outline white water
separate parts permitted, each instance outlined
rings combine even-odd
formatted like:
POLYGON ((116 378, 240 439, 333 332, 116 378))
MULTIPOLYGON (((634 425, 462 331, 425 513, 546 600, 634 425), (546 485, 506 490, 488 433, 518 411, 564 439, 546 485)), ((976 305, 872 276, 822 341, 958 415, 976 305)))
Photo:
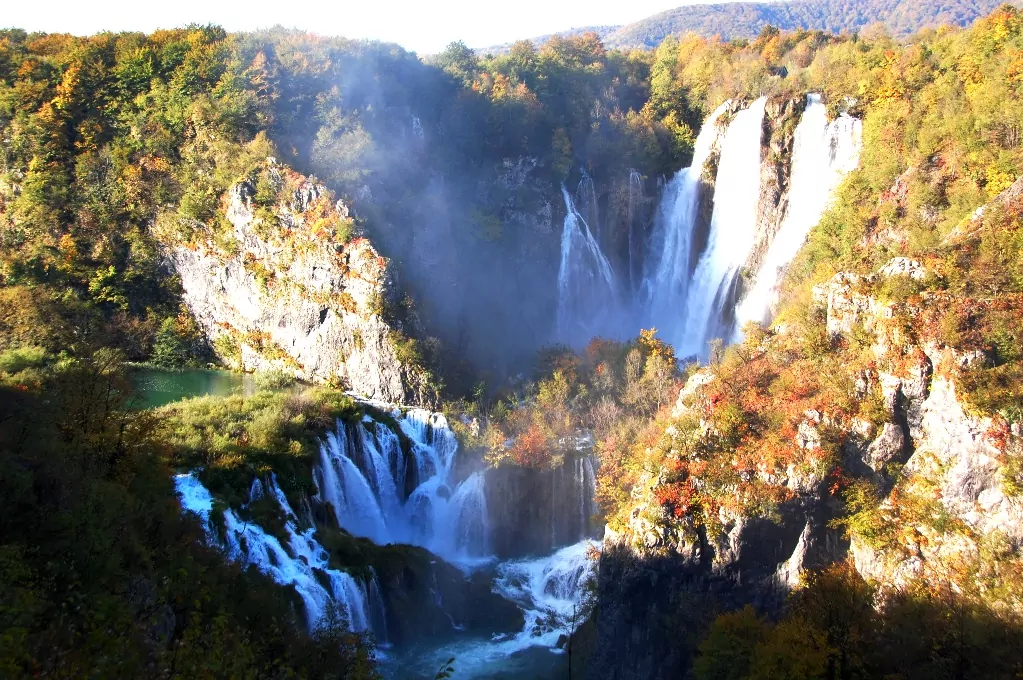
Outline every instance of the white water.
POLYGON ((666 186, 656 215, 648 252, 648 261, 640 293, 641 303, 645 309, 645 324, 659 329, 662 338, 678 347, 683 339, 686 326, 685 306, 693 264, 693 238, 697 220, 704 167, 721 133, 716 122, 731 103, 727 101, 714 111, 705 122, 697 138, 691 166, 680 170, 666 186))
POLYGON ((525 613, 525 627, 511 642, 519 648, 535 645, 554 647, 561 635, 571 632, 583 619, 581 596, 583 583, 592 574, 593 564, 588 555, 598 546, 592 541, 586 540, 561 549, 552 555, 537 559, 510 561, 498 566, 498 577, 495 581, 495 592, 519 605, 525 613))
MULTIPOLYGON (((367 608, 368 590, 348 573, 328 568, 329 554, 313 537, 314 527, 299 532, 296 517, 273 476, 269 480, 270 491, 285 515, 288 545, 283 547, 277 538, 266 533, 257 525, 243 522, 231 508, 224 511, 224 537, 219 537, 211 521, 213 499, 210 493, 192 473, 174 476, 175 486, 184 509, 202 518, 209 542, 224 549, 229 559, 254 566, 281 585, 293 585, 304 603, 309 628, 319 627, 330 602, 334 601, 343 607, 351 631, 371 630, 371 621, 367 608), (326 588, 316 576, 317 569, 326 575, 330 588, 326 588)), ((263 485, 255 479, 250 492, 250 503, 264 495, 263 485)))
MULTIPOLYGON (((587 222, 577 209, 567 189, 562 185, 562 192, 566 210, 561 243, 561 257, 558 277, 557 340, 571 346, 581 346, 596 336, 615 337, 619 329, 615 327, 619 308, 618 286, 611 266, 593 235, 587 222)), ((591 180, 584 178, 583 183, 588 183, 590 189, 579 191, 582 200, 588 201, 585 209, 595 215, 596 209, 591 180)))
POLYGON ((450 561, 462 563, 486 559, 489 554, 489 527, 483 474, 477 471, 455 486, 452 469, 458 444, 443 415, 413 408, 404 415, 396 410, 391 414, 412 444, 412 461, 406 461, 398 435, 387 426, 367 418, 355 425, 338 422, 335 431, 328 434, 320 448, 320 461, 315 477, 320 500, 331 503, 340 526, 355 535, 369 538, 378 544, 407 543, 422 546, 450 561), (406 468, 412 462, 419 483, 405 498, 406 468))
POLYGON ((783 221, 769 248, 752 287, 737 309, 737 332, 747 322, 769 323, 771 307, 777 302, 777 286, 782 272, 795 256, 833 198, 834 192, 846 174, 858 166, 863 124, 845 113, 829 124, 826 106, 821 103, 820 95, 811 94, 794 136, 788 207, 783 221))
POLYGON ((384 674, 395 678, 428 677, 449 658, 455 657, 456 677, 536 677, 538 673, 547 678, 560 661, 556 655, 564 654, 557 647, 560 637, 572 632, 584 620, 583 585, 593 573, 595 565, 590 553, 599 548, 599 543, 587 540, 566 547, 547 557, 505 562, 498 566, 494 587, 495 592, 517 604, 524 612, 524 628, 516 634, 496 636, 492 639, 467 637, 438 647, 416 648, 395 668, 384 667, 384 674))
POLYGON ((690 355, 707 356, 709 340, 726 335, 727 308, 737 274, 749 255, 755 239, 757 210, 760 193, 760 170, 763 121, 767 99, 761 98, 735 116, 723 138, 715 186, 714 207, 707 243, 694 272, 687 294, 684 337, 676 348, 682 356, 690 355))

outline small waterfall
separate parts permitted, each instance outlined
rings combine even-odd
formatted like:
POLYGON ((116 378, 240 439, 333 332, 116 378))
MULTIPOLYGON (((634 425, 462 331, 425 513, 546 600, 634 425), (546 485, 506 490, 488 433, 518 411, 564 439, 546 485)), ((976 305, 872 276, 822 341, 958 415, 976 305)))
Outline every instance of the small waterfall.
POLYGON ((704 167, 720 135, 717 121, 731 104, 726 102, 714 111, 705 122, 697 138, 691 166, 678 172, 665 187, 655 219, 648 251, 648 261, 640 294, 641 301, 645 308, 646 323, 659 329, 663 338, 679 348, 687 325, 685 311, 688 289, 693 266, 694 233, 697 223, 704 167))
POLYGON ((398 410, 391 414, 397 421, 402 432, 409 439, 419 484, 404 498, 406 461, 398 436, 386 425, 367 418, 356 424, 337 423, 335 431, 327 435, 320 448, 320 464, 315 473, 319 499, 332 504, 339 525, 355 535, 368 538, 379 544, 408 543, 422 546, 450 561, 462 561, 484 558, 489 555, 489 533, 484 476, 478 471, 453 488, 452 467, 459 444, 444 417, 421 409, 413 409, 403 416, 398 410))
POLYGON ((586 220, 578 211, 567 190, 563 185, 562 190, 566 211, 561 246, 561 257, 558 280, 557 339, 571 346, 581 346, 598 335, 613 336, 616 330, 614 326, 619 306, 617 286, 611 266, 591 232, 586 220))
POLYGON ((582 177, 577 187, 574 203, 578 211, 589 228, 599 247, 602 243, 602 232, 595 185, 593 181, 586 172, 582 170, 582 177))
POLYGON ((691 355, 706 356, 710 339, 726 337, 736 276, 749 255, 754 242, 760 189, 760 169, 763 122, 767 100, 764 96, 736 115, 724 136, 716 181, 714 207, 707 244, 699 260, 686 296, 685 331, 683 339, 676 347, 682 356, 691 355))
POLYGON ((809 94, 806 108, 795 131, 788 207, 783 221, 769 248, 752 287, 737 309, 737 333, 746 322, 769 323, 771 307, 778 301, 776 288, 783 270, 794 258, 812 228, 818 223, 844 176, 858 166, 862 132, 862 122, 844 113, 829 125, 826 108, 818 94, 809 94))
POLYGON ((596 471, 594 467, 592 456, 586 455, 579 458, 579 470, 578 481, 580 489, 580 523, 584 533, 590 525, 592 517, 597 509, 595 504, 596 492, 596 471))
MULTIPOLYGON (((294 586, 304 603, 307 620, 310 630, 319 627, 330 602, 336 602, 343 608, 351 631, 364 631, 370 629, 365 592, 350 574, 329 568, 329 554, 314 538, 315 529, 311 527, 302 532, 298 530, 297 519, 273 475, 268 481, 269 491, 286 517, 285 528, 288 535, 288 545, 283 547, 277 538, 266 533, 257 525, 243 522, 231 508, 224 511, 224 534, 222 543, 212 523, 213 497, 192 473, 174 476, 175 487, 184 509, 198 515, 203 521, 208 540, 224 549, 229 559, 254 566, 280 584, 294 586), (325 574, 329 589, 317 576, 317 572, 325 574)), ((250 502, 263 496, 263 484, 254 483, 250 491, 250 502)))
POLYGON ((595 458, 591 453, 578 451, 571 453, 566 453, 563 464, 549 474, 550 518, 543 521, 545 527, 549 521, 549 545, 552 550, 587 539, 593 538, 599 534, 600 527, 595 520, 598 510, 595 499, 596 483, 595 458))
POLYGON ((322 486, 318 488, 323 499, 332 504, 339 525, 356 535, 368 538, 379 544, 389 543, 390 534, 378 497, 363 472, 350 456, 351 449, 345 426, 339 422, 336 431, 328 434, 320 449, 322 486))
POLYGON ((596 543, 585 540, 561 549, 552 555, 537 559, 511 561, 500 565, 494 591, 519 605, 525 613, 525 625, 523 631, 510 642, 517 649, 535 645, 554 646, 561 635, 572 632, 582 621, 582 585, 592 573, 594 566, 589 553, 598 547, 596 543))
POLYGON ((371 577, 367 587, 367 608, 371 627, 379 644, 388 645, 386 609, 376 573, 370 566, 371 577))

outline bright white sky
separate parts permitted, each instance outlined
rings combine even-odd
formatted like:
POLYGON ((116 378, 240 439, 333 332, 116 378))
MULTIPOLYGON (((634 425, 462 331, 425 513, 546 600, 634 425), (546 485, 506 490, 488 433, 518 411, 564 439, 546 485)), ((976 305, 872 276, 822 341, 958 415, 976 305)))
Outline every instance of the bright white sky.
POLYGON ((115 31, 132 30, 149 32, 157 28, 170 28, 195 23, 215 23, 235 32, 278 25, 310 31, 323 35, 373 39, 395 42, 422 55, 437 52, 451 41, 462 40, 473 47, 484 47, 578 27, 629 23, 667 9, 708 0, 444 0, 413 2, 409 0, 339 0, 332 2, 314 0, 2 0, 0 27, 17 27, 31 31, 64 32, 85 35, 107 30, 115 31))

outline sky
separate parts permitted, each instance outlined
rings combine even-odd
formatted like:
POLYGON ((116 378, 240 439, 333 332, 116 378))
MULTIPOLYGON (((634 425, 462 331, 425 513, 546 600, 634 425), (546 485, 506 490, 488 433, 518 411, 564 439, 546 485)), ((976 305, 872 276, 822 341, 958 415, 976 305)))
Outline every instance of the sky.
POLYGON ((265 0, 45 0, 39 4, 23 0, 3 0, 4 7, 0 12, 0 27, 17 27, 30 31, 65 32, 82 35, 104 31, 151 31, 158 28, 172 28, 194 23, 216 23, 231 31, 243 31, 279 25, 311 31, 322 35, 392 41, 423 55, 438 52, 451 41, 462 40, 472 47, 485 47, 583 26, 625 24, 696 0, 440 0, 413 2, 409 0, 338 0, 334 2, 265 0))

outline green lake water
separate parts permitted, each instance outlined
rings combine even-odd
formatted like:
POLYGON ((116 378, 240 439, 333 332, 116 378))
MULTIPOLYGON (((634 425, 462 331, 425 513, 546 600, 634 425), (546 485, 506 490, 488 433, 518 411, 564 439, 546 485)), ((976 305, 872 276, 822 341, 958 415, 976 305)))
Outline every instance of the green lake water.
POLYGON ((236 373, 227 371, 196 369, 175 371, 173 370, 139 369, 132 372, 131 378, 136 394, 139 408, 154 408, 186 398, 209 395, 224 396, 235 394, 250 395, 256 390, 252 374, 236 373))

